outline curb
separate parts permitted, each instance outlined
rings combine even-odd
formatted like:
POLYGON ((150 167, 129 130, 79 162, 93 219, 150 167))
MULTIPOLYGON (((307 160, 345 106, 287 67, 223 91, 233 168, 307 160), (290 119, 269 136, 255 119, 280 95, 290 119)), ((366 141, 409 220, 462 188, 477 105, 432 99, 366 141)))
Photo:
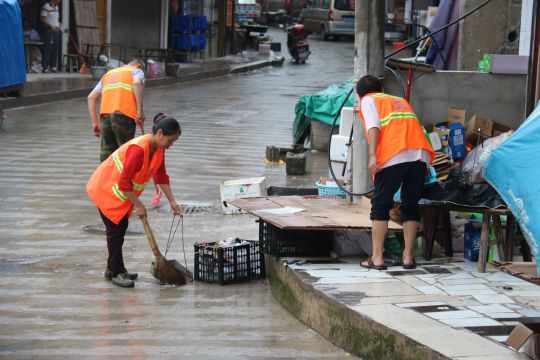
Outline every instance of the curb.
MULTIPOLYGON (((272 58, 274 59, 263 60, 223 69, 217 70, 195 72, 177 77, 168 77, 156 79, 147 79, 145 86, 147 88, 192 82, 211 78, 240 73, 269 66, 280 66, 283 62, 283 58, 272 58)), ((66 100, 86 97, 94 87, 92 86, 78 89, 66 90, 43 93, 17 98, 11 98, 0 101, 0 103, 3 109, 11 109, 21 107, 66 100)))
POLYGON ((421 359, 440 360, 449 358, 434 350, 353 310, 336 300, 327 296, 310 285, 309 279, 302 279, 299 273, 284 265, 283 261, 265 254, 265 261, 267 274, 274 296, 289 312, 335 345, 363 359, 421 359))

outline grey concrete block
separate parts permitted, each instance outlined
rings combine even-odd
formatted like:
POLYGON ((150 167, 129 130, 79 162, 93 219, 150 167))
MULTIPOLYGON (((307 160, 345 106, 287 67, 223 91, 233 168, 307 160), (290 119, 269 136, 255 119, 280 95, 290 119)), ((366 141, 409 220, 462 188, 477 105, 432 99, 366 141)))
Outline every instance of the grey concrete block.
POLYGON ((286 164, 286 175, 304 175, 306 168, 306 153, 300 153, 296 154, 291 152, 287 152, 285 160, 286 164))

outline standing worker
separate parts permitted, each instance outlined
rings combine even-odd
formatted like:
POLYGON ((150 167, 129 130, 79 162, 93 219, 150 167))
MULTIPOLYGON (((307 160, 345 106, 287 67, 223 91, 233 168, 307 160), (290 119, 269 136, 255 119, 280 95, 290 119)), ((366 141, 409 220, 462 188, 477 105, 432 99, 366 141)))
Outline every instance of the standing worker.
POLYGON ((360 114, 369 143, 369 159, 368 168, 374 176, 374 194, 371 200, 372 240, 372 255, 360 263, 361 267, 386 270, 383 257, 384 240, 388 228, 389 212, 393 205, 393 196, 401 188, 401 198, 400 209, 405 245, 401 262, 404 269, 412 269, 416 267, 413 251, 413 244, 417 233, 420 216, 418 205, 424 185, 428 168, 434 157, 434 153, 410 104, 404 99, 383 93, 381 82, 374 76, 368 75, 361 78, 357 84, 357 92, 360 99, 360 114))
MULTIPOLYGON (((107 268, 104 274, 105 278, 112 281, 114 285, 122 287, 133 287, 138 274, 128 272, 124 266, 122 248, 130 216, 134 207, 136 214, 140 217, 146 216, 146 208, 139 198, 151 177, 158 184, 168 200, 171 208, 175 215, 179 215, 183 212, 181 207, 176 201, 171 190, 164 160, 165 152, 181 135, 181 129, 177 120, 171 117, 155 117, 152 133, 138 137, 124 144, 109 157, 101 163, 91 176, 86 185, 87 193, 98 209, 106 228, 106 233, 108 252, 107 268)), ((155 257, 160 255, 158 249, 153 249, 155 257)))
POLYGON ((87 100, 93 126, 93 132, 96 137, 101 136, 101 144, 100 161, 102 162, 106 159, 123 144, 134 138, 137 125, 142 129, 145 118, 143 110, 144 67, 144 62, 138 59, 134 59, 128 65, 111 70, 105 74, 88 96, 87 100), (101 96, 100 121, 98 122, 96 111, 96 103, 101 96))
POLYGON ((60 43, 62 25, 59 20, 59 8, 58 6, 61 0, 50 0, 42 6, 40 14, 40 19, 45 28, 43 35, 43 40, 44 44, 42 60, 42 72, 47 73, 52 72, 57 74, 59 45, 60 43))

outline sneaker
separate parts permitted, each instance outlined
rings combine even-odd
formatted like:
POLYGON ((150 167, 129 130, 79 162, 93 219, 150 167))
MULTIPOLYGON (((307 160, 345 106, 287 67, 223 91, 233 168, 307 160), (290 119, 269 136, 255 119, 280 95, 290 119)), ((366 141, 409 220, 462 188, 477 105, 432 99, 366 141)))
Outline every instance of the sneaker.
POLYGON ((58 71, 56 67, 53 67, 51 70, 52 73, 58 73, 58 71))
MULTIPOLYGON (((104 275, 105 279, 110 280, 114 279, 113 278, 113 273, 108 267, 104 273, 104 275)), ((127 274, 127 277, 131 280, 136 280, 138 277, 138 273, 130 273, 126 271, 124 274, 127 274)))
POLYGON ((48 68, 44 69, 43 68, 42 73, 49 73, 50 72, 48 68))
POLYGON ((129 288, 134 287, 135 284, 133 280, 132 280, 128 277, 127 273, 122 273, 112 278, 112 283, 117 286, 122 287, 129 288))

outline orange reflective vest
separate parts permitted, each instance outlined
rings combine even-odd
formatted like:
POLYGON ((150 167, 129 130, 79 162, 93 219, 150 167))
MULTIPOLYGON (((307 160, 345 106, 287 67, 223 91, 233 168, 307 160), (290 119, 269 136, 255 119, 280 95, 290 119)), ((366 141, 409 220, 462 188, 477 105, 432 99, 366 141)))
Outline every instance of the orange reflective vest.
POLYGON ((117 225, 126 214, 130 215, 133 207, 132 203, 127 197, 118 187, 118 183, 120 176, 125 164, 127 150, 130 145, 136 145, 141 147, 144 151, 144 162, 140 171, 136 173, 132 181, 134 194, 138 197, 143 191, 154 174, 158 169, 162 163, 164 158, 164 149, 156 148, 150 160, 150 141, 153 135, 149 134, 135 138, 124 144, 103 162, 98 167, 91 176, 86 185, 86 189, 89 196, 103 214, 117 225))
MULTIPOLYGON (((430 155, 430 165, 433 161, 434 157, 434 152, 424 133, 416 115, 407 101, 402 98, 382 93, 371 93, 367 95, 373 98, 380 118, 381 124, 379 140, 377 148, 377 165, 380 169, 382 165, 403 150, 422 149, 428 151, 430 155)), ((363 123, 367 138, 369 139, 368 132, 361 109, 359 113, 363 123)))
POLYGON ((111 114, 116 112, 120 112, 125 115, 135 120, 137 116, 137 107, 133 83, 133 77, 132 73, 135 67, 131 66, 124 66, 119 68, 113 69, 106 73, 102 78, 102 93, 100 115, 105 114, 111 114))

